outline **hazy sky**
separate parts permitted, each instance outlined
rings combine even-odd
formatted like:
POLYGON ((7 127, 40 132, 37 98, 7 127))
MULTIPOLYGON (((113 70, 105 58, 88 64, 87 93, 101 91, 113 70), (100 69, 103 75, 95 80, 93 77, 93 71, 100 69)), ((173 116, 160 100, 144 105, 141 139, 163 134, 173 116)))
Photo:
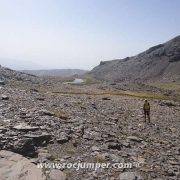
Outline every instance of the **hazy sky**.
POLYGON ((152 46, 166 41, 180 34, 180 0, 0 0, 0 65, 3 57, 5 59, 10 59, 12 65, 17 63, 11 59, 20 60, 26 64, 26 61, 32 62, 32 67, 28 66, 23 68, 34 68, 36 64, 49 68, 78 68, 89 69, 99 64, 100 60, 106 60, 134 55, 152 46))

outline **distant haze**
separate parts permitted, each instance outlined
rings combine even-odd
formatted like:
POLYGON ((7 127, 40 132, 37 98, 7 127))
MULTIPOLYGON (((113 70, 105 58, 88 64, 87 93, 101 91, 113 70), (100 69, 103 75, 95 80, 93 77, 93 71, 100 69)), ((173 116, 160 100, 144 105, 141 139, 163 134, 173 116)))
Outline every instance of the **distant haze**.
POLYGON ((82 75, 86 73, 88 71, 77 69, 54 69, 50 70, 25 70, 21 71, 29 74, 32 74, 38 76, 56 76, 67 77, 75 75, 82 75))
POLYGON ((0 65, 16 70, 20 70, 35 69, 33 70, 47 68, 49 67, 44 67, 38 64, 28 61, 19 60, 11 59, 4 58, 0 58, 0 65))
POLYGON ((55 0, 33 0, 29 1, 19 0, 0 0, 0 64, 16 69, 67 69, 71 68, 76 69, 90 69, 99 64, 101 60, 107 60, 131 56, 143 51, 152 46, 166 41, 178 35, 180 31, 180 0, 153 0, 149 1, 131 0, 55 0))

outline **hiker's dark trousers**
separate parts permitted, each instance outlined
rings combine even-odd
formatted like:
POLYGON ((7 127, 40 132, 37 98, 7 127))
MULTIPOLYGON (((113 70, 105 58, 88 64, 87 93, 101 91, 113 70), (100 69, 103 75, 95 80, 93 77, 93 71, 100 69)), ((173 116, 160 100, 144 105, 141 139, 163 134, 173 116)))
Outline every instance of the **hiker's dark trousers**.
POLYGON ((145 122, 147 117, 150 123, 150 110, 144 110, 144 114, 145 120, 145 122))

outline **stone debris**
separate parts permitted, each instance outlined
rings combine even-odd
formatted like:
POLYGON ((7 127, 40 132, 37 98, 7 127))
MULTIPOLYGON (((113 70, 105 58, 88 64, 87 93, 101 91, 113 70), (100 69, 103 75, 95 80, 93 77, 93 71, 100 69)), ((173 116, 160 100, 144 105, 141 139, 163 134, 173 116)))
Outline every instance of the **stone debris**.
MULTIPOLYGON (((179 171, 180 143, 180 128, 179 124, 180 110, 179 102, 170 101, 153 99, 149 100, 151 107, 151 123, 145 123, 142 110, 144 99, 125 96, 106 94, 107 88, 109 93, 112 88, 117 88, 118 84, 111 86, 103 83, 77 86, 68 84, 63 84, 61 80, 49 79, 40 80, 36 81, 37 77, 31 77, 24 75, 9 72, 9 78, 11 74, 16 75, 9 79, 6 84, 0 88, 0 146, 1 152, 10 151, 11 155, 20 158, 18 161, 9 162, 10 158, 0 158, 0 178, 5 176, 4 171, 9 177, 21 174, 23 179, 27 171, 27 177, 33 177, 31 173, 31 167, 37 170, 37 176, 42 173, 34 166, 40 162, 47 163, 64 163, 89 162, 112 163, 133 163, 132 168, 122 168, 118 169, 114 168, 99 169, 95 171, 94 169, 82 169, 78 170, 71 168, 61 168, 63 172, 56 169, 49 171, 44 175, 51 175, 55 180, 64 178, 76 180, 83 179, 112 179, 116 180, 121 179, 164 179, 180 179, 179 171), (28 163, 27 169, 21 169, 21 157, 23 163, 28 163), (2 101, 2 95, 6 96, 2 101), (4 165, 1 165, 2 160, 4 165), (5 162, 7 160, 7 167, 5 162)), ((128 88, 125 84, 122 88, 128 88)))

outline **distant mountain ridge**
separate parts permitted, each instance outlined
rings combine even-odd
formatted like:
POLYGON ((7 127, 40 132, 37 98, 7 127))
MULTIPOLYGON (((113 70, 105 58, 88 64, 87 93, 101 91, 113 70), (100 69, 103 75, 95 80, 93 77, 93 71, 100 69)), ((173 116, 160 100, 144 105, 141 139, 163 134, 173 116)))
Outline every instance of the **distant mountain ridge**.
POLYGON ((142 81, 155 80, 176 81, 180 81, 180 36, 178 36, 163 44, 160 44, 156 46, 152 47, 145 51, 135 56, 126 58, 107 61, 101 61, 99 65, 89 72, 88 74, 97 79, 101 80, 117 82, 130 81, 142 81))
POLYGON ((66 77, 76 75, 82 75, 88 72, 89 71, 78 69, 52 69, 48 70, 24 70, 20 71, 22 72, 38 76, 57 76, 66 77))

